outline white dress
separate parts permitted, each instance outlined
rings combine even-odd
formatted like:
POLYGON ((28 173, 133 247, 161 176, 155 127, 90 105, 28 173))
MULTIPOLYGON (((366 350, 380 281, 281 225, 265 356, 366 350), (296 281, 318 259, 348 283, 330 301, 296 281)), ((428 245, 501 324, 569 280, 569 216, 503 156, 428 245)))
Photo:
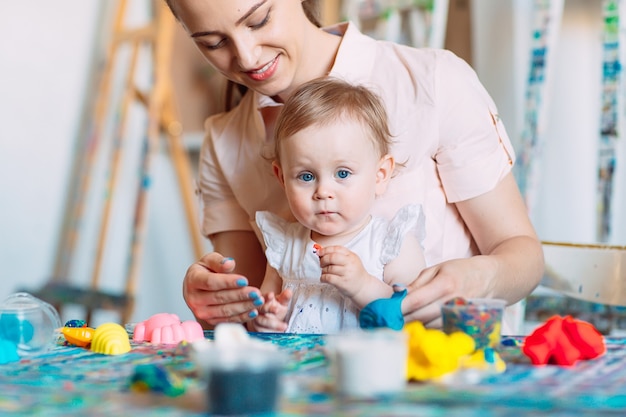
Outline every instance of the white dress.
MULTIPOLYGON (((343 330, 359 328, 358 310, 351 300, 345 297, 332 285, 320 282, 321 270, 319 259, 313 248, 314 242, 310 236, 310 230, 298 223, 289 222, 270 212, 256 212, 256 221, 262 233, 266 249, 265 253, 269 264, 277 270, 283 281, 283 289, 288 288, 294 293, 287 314, 288 324, 287 333, 299 333, 333 334, 343 330)), ((366 270, 376 278, 383 280, 383 270, 385 265, 398 256, 404 237, 410 232, 414 232, 421 243, 423 239, 424 221, 421 206, 415 205, 407 205, 398 211, 391 221, 374 216, 366 227, 348 243, 345 247, 359 255, 366 270)))

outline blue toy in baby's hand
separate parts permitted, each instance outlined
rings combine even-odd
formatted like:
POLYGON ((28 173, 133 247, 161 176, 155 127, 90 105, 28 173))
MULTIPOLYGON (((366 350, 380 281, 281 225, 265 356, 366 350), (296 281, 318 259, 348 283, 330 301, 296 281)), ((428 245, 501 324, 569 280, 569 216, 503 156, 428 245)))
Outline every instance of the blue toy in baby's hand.
POLYGON ((372 301, 361 310, 359 317, 359 324, 362 329, 371 329, 384 327, 396 330, 401 330, 404 325, 404 318, 402 314, 401 307, 402 300, 407 296, 407 289, 394 292, 390 298, 383 298, 372 301))

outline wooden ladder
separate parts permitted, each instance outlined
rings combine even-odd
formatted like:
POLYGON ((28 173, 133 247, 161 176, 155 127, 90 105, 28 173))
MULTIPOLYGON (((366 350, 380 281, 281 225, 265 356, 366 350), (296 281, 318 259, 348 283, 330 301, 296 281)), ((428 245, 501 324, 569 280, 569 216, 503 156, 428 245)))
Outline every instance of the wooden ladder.
POLYGON ((162 135, 166 138, 167 148, 177 176, 194 255, 198 259, 203 253, 203 240, 199 229, 191 165, 182 141, 182 128, 175 100, 170 70, 176 21, 163 1, 153 1, 151 17, 145 26, 126 28, 127 0, 119 0, 114 16, 97 93, 83 123, 83 133, 75 156, 72 179, 66 203, 64 219, 57 252, 53 276, 35 295, 51 303, 61 312, 63 305, 72 304, 83 306, 86 311, 86 322, 90 323, 94 310, 112 310, 119 313, 121 323, 127 323, 133 311, 147 224, 147 199, 150 182, 151 160, 158 148, 162 135), (110 227, 113 196, 120 175, 124 136, 131 106, 136 103, 142 105, 147 113, 147 126, 141 160, 141 176, 136 198, 132 235, 124 290, 118 294, 100 290, 102 264, 107 246, 107 235, 110 227), (130 48, 130 56, 117 117, 106 188, 108 196, 104 201, 90 285, 87 289, 69 282, 70 269, 79 236, 80 225, 85 209, 85 203, 91 183, 89 171, 93 168, 108 119, 112 117, 108 110, 111 99, 113 77, 121 47, 130 48), (151 85, 143 90, 137 86, 136 77, 140 52, 146 46, 150 49, 151 85))

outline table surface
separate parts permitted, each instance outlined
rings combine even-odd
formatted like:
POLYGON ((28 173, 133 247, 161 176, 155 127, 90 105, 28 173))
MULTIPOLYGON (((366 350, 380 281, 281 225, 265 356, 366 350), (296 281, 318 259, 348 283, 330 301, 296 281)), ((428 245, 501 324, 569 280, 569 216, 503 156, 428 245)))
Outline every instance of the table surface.
MULTIPOLYGON (((503 348, 502 356, 507 362, 507 372, 484 377, 478 384, 455 381, 447 384, 429 383, 409 383, 405 392, 388 399, 346 402, 338 399, 333 393, 323 349, 324 339, 323 335, 253 334, 252 336, 273 343, 288 353, 289 359, 282 380, 284 390, 281 400, 279 416, 326 415, 359 416, 505 416, 544 413, 555 416, 578 415, 626 415, 626 338, 606 337, 607 353, 598 359, 579 362, 571 367, 547 366, 539 367, 531 365, 516 346, 503 348)), ((91 416, 206 416, 206 388, 197 376, 196 369, 180 346, 157 346, 146 344, 133 344, 133 351, 122 355, 100 355, 83 348, 60 345, 43 354, 0 366, 0 415, 91 416), (184 382, 186 390, 183 395, 172 397, 161 394, 132 392, 128 382, 139 364, 160 364, 184 382)), ((206 332, 206 338, 213 338, 212 332, 206 332)), ((512 338, 520 344, 523 338, 512 338)))

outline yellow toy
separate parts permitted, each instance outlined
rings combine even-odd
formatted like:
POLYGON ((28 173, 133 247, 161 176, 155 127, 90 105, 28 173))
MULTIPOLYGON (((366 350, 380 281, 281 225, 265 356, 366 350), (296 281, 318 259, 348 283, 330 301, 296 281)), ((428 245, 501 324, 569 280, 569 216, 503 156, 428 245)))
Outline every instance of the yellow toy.
POLYGON ((427 329, 419 322, 412 322, 404 325, 404 331, 408 333, 408 350, 407 379, 412 380, 423 381, 439 377, 459 369, 461 357, 471 354, 475 348, 474 340, 466 334, 461 332, 455 332, 449 335, 440 330, 434 329, 427 329))
POLYGON ((129 352, 131 348, 128 334, 124 327, 116 323, 106 323, 97 327, 94 333, 91 343, 91 349, 93 352, 110 355, 123 354, 129 352))
POLYGON ((463 332, 454 332, 449 335, 440 330, 434 329, 427 329, 419 322, 410 322, 403 327, 408 336, 407 380, 422 381, 440 378, 447 374, 463 369, 476 369, 482 371, 503 372, 506 366, 495 351, 490 348, 475 350, 475 343, 472 337, 463 332))

